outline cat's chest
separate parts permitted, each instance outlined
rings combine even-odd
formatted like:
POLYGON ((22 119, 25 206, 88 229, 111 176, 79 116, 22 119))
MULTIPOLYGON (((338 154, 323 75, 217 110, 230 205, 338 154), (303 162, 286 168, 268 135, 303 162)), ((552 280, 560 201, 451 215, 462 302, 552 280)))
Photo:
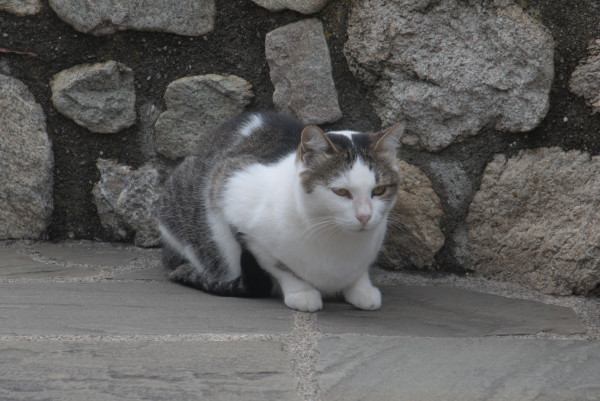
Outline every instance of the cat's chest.
POLYGON ((273 256, 299 276, 314 285, 324 293, 335 293, 356 281, 368 268, 374 260, 381 244, 382 235, 377 232, 373 232, 357 238, 332 237, 325 240, 303 240, 291 237, 286 240, 274 240, 270 243, 263 243, 264 249, 269 249, 273 256))

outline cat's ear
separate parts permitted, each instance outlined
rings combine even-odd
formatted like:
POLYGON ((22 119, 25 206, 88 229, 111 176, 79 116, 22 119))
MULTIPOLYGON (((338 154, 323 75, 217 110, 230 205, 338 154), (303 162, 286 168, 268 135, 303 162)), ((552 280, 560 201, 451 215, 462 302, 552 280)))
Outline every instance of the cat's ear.
POLYGON ((298 151, 298 157, 306 166, 314 156, 323 155, 330 151, 337 154, 340 150, 332 143, 323 130, 316 126, 308 126, 301 132, 301 142, 298 151))
POLYGON ((373 142, 372 149, 373 151, 383 155, 391 160, 395 163, 397 155, 397 149, 400 144, 400 140, 405 128, 405 123, 399 123, 386 130, 376 134, 373 142))

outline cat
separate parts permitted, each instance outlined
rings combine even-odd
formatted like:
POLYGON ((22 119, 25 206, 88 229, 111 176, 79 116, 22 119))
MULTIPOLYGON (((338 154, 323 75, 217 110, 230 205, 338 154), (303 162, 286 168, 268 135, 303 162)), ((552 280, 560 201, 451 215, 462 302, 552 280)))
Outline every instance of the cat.
POLYGON ((381 307, 381 292, 371 283, 368 272, 380 249, 386 230, 387 217, 396 200, 398 177, 396 153, 404 125, 399 124, 386 131, 374 133, 347 131, 325 132, 316 126, 305 126, 293 117, 273 112, 243 113, 222 125, 210 136, 198 154, 186 157, 165 182, 159 209, 159 227, 163 243, 162 258, 164 265, 172 270, 169 277, 173 281, 218 295, 250 297, 280 294, 288 307, 301 311, 313 312, 323 308, 323 297, 342 295, 345 301, 360 309, 375 310, 381 307))

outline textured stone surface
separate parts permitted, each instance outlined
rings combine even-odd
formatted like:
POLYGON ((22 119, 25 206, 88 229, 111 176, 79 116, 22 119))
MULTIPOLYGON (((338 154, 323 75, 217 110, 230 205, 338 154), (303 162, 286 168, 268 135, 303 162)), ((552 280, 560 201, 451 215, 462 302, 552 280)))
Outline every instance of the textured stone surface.
POLYGON ((275 12, 287 9, 296 11, 305 14, 311 14, 319 11, 331 0, 251 0, 256 4, 269 10, 275 12))
POLYGON ((68 277, 73 278, 81 278, 93 276, 98 273, 88 269, 84 269, 74 266, 67 266, 56 264, 38 262, 31 257, 18 252, 17 250, 9 248, 0 248, 0 280, 33 279, 37 280, 42 279, 51 279, 68 277))
POLYGON ((572 92, 585 98, 586 102, 592 107, 594 112, 600 111, 600 40, 596 40, 588 47, 588 57, 581 62, 576 68, 571 76, 569 87, 572 92))
POLYGON ((557 294, 588 293, 600 287, 600 197, 600 157, 574 151, 565 152, 557 148, 541 148, 522 152, 508 160, 502 155, 496 156, 486 169, 479 189, 472 202, 467 219, 470 265, 477 273, 502 280, 518 282, 544 292, 557 294))
POLYGON ((54 76, 50 84, 52 91, 52 101, 54 105, 61 113, 93 132, 100 133, 115 133, 134 124, 136 119, 135 104, 136 97, 135 92, 133 70, 121 63, 113 61, 90 65, 79 65, 62 71, 54 76))
POLYGON ((553 41, 548 31, 510 0, 497 0, 483 3, 454 0, 405 0, 392 2, 381 0, 371 0, 354 4, 348 23, 348 39, 344 49, 351 71, 373 90, 374 106, 384 125, 390 125, 406 119, 408 132, 414 134, 405 136, 406 143, 420 144, 430 151, 437 151, 463 137, 477 134, 482 127, 490 124, 497 129, 515 132, 532 130, 544 118, 549 106, 549 92, 553 77, 553 41))
POLYGON ((207 33, 213 30, 215 11, 214 0, 183 0, 172 2, 161 0, 99 0, 91 2, 80 0, 76 1, 68 0, 49 0, 50 5, 59 17, 79 31, 96 35, 111 34, 115 32, 131 29, 135 30, 168 32, 183 35, 196 36, 207 33))
POLYGON ((213 74, 181 78, 169 84, 164 95, 167 110, 160 115, 155 125, 155 133, 157 152, 171 159, 176 159, 194 153, 201 141, 219 125, 243 111, 253 97, 252 86, 245 80, 234 75, 224 76, 213 74))
POLYGON ((155 335, 194 334, 287 333, 292 329, 292 312, 278 299, 246 299, 211 295, 173 283, 135 282, 63 283, 0 283, 0 335, 155 335))
POLYGON ((53 159, 51 143, 46 132, 46 118, 42 109, 24 84, 19 80, 0 74, 0 239, 19 238, 38 238, 44 235, 53 210, 53 159))
POLYGON ((531 335, 542 333, 568 335, 585 333, 586 329, 579 321, 571 309, 559 306, 548 305, 534 301, 514 299, 462 289, 439 287, 395 285, 380 287, 383 297, 382 308, 377 311, 361 311, 343 303, 326 303, 323 311, 318 313, 319 327, 323 333, 334 333, 338 334, 353 333, 382 335, 437 337, 463 337, 486 336, 531 335))
POLYGON ((320 339, 318 347, 320 356, 317 370, 323 400, 416 400, 423 401, 538 400, 551 401, 574 400, 597 401, 600 388, 600 342, 488 338, 445 339, 356 336, 336 336, 320 339))
POLYGON ((0 0, 0 11, 6 11, 20 16, 29 15, 35 14, 40 11, 41 7, 41 0, 0 0))
POLYGON ((338 94, 333 81, 330 56, 323 32, 323 25, 318 19, 306 19, 271 31, 266 35, 265 46, 265 51, 270 70, 270 76, 275 88, 273 95, 273 102, 278 111, 290 114, 294 114, 303 122, 307 124, 318 124, 337 121, 342 115, 338 102, 338 94))
POLYGON ((398 161, 399 173, 399 182, 397 202, 389 217, 388 229, 385 242, 377 262, 385 268, 398 269, 410 267, 425 268, 432 266, 435 262, 434 256, 444 244, 444 236, 440 227, 440 221, 444 214, 440 201, 432 187, 432 183, 420 169, 403 161, 398 161))
POLYGON ((135 170, 129 166, 121 165, 112 160, 99 159, 97 165, 101 175, 100 181, 95 184, 93 190, 94 200, 103 226, 114 240, 122 240, 135 236, 134 243, 138 246, 158 246, 160 242, 156 214, 160 193, 160 180, 158 171, 151 165, 147 164, 135 170))
POLYGON ((253 400, 260 401, 298 400, 295 390, 295 382, 288 355, 282 348, 284 344, 255 341, 247 342, 121 342, 24 342, 10 341, 0 343, 0 398, 4 400, 85 400, 92 401, 151 400, 178 401, 201 400, 244 401, 253 400))

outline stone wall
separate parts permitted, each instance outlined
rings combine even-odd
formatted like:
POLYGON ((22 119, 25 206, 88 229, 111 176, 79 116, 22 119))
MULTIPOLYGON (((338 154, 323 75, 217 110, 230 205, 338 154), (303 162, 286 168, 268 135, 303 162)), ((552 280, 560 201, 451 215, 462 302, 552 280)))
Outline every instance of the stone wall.
POLYGON ((394 2, 381 0, 208 0, 148 1, 102 0, 91 3, 59 0, 0 0, 0 239, 88 239, 130 241, 141 246, 158 246, 154 211, 160 186, 167 172, 218 124, 243 110, 278 109, 328 129, 376 130, 405 120, 407 128, 399 153, 401 187, 380 263, 385 267, 476 274, 520 283, 545 292, 559 294, 599 294, 600 282, 600 159, 600 99, 600 6, 594 0, 530 0, 399 0, 394 2))

